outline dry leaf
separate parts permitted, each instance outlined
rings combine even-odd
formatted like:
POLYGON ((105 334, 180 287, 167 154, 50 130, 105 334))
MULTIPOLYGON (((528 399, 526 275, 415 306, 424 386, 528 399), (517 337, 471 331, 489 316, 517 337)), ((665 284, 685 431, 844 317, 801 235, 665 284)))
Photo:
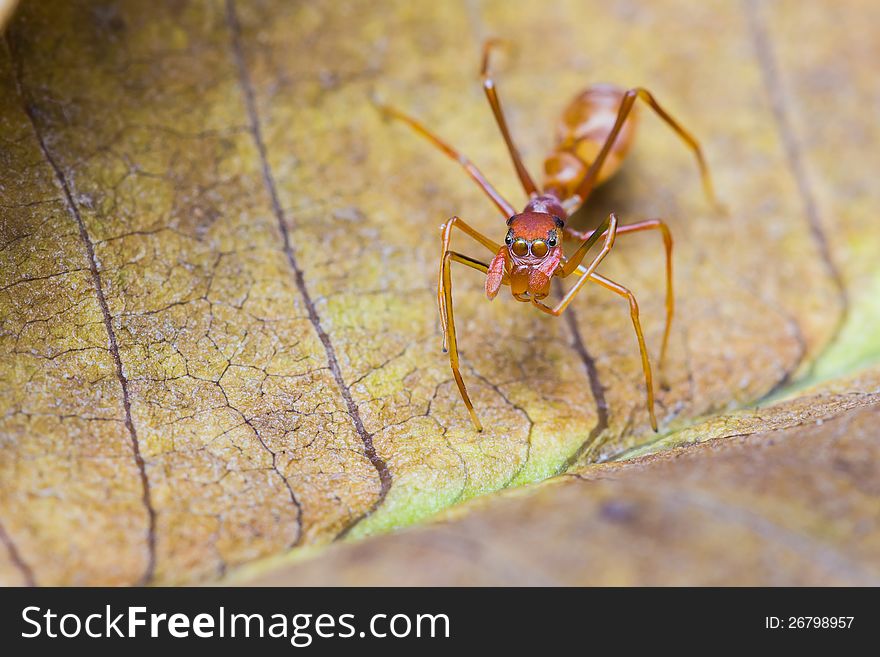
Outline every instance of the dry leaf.
POLYGON ((323 557, 249 580, 256 585, 760 585, 877 585, 880 581, 880 444, 876 439, 877 405, 847 411, 826 422, 708 443, 622 463, 597 465, 537 486, 470 503, 467 509, 443 522, 328 550, 323 557))
MULTIPOLYGON (((117 3, 21 2, 0 51, 0 317, 0 539, 0 577, 7 582, 115 584, 205 581, 266 557, 306 554, 342 536, 352 539, 415 523, 456 502, 600 461, 728 434, 745 421, 749 432, 801 423, 816 408, 810 397, 756 419, 751 412, 710 417, 789 390, 797 379, 817 380, 865 366, 877 353, 876 185, 878 130, 871 113, 877 8, 870 3, 815 4, 582 3, 553 3, 282 3, 117 3), (384 123, 367 100, 371 91, 416 114, 469 154, 510 199, 523 202, 501 141, 475 79, 480 41, 493 34, 515 42, 498 66, 498 86, 528 165, 537 172, 560 108, 587 82, 645 85, 701 138, 730 216, 722 217, 704 202, 690 154, 647 113, 631 161, 593 200, 591 220, 615 209, 624 221, 663 215, 675 234, 678 311, 665 387, 659 394, 660 436, 647 427, 638 354, 624 303, 590 288, 561 321, 529 311, 503 295, 489 304, 474 272, 456 272, 456 303, 465 375, 487 431, 473 433, 440 348, 434 294, 440 223, 457 213, 492 236, 504 233, 495 211, 454 166, 400 126, 384 123)), ((622 237, 601 271, 633 288, 640 300, 649 347, 656 356, 662 329, 662 249, 658 239, 622 237)), ((596 515, 577 516, 585 483, 540 486, 534 496, 589 527, 596 515)), ((750 481, 789 453, 782 447, 753 465, 729 474, 730 482, 750 481)), ((697 537, 713 511, 685 511, 675 518, 697 537)), ((758 513, 778 495, 797 502, 796 491, 781 488, 744 504, 758 513)), ((630 494, 626 483, 586 493, 592 504, 630 494)), ((852 523, 863 509, 847 489, 833 490, 852 523)), ((792 439, 819 450, 837 437, 822 430, 792 439)), ((875 393, 875 380, 837 382, 840 393, 875 393)), ((649 581, 622 553, 618 581, 649 581)), ((830 572, 822 563, 814 576, 842 582, 857 569, 830 572)), ((398 541, 394 537, 339 550, 364 550, 398 541)), ((524 527, 546 507, 524 505, 524 527)), ((698 470, 715 454, 674 465, 698 470)), ((713 545, 696 542, 692 554, 713 554, 713 545)), ((503 521, 491 547, 503 550, 503 521)))

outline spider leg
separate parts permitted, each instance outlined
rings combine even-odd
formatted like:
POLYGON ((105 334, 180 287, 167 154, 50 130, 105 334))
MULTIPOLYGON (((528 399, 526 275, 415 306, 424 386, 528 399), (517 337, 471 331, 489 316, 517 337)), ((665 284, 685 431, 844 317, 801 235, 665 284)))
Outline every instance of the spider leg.
POLYGON ((438 305, 443 335, 442 348, 445 353, 448 349, 447 338, 446 304, 443 292, 443 258, 450 248, 452 229, 457 228, 475 240, 494 254, 501 248, 501 244, 495 242, 473 228, 457 216, 453 216, 446 224, 441 227, 441 265, 438 276, 438 305))
POLYGON ((630 307, 630 312, 639 347, 646 387, 647 407, 652 428, 656 432, 658 428, 654 407, 654 395, 652 371, 639 318, 639 308, 635 297, 630 290, 594 272, 591 276, 592 281, 627 299, 630 307))
POLYGON ((513 141, 508 127, 494 81, 490 74, 489 69, 491 49, 501 41, 497 39, 490 39, 484 42, 482 59, 481 74, 482 82, 485 93, 506 144, 518 176, 527 195, 537 195, 539 191, 535 183, 529 174, 513 141))
POLYGON ((670 126, 692 151, 697 160, 704 189, 707 197, 713 205, 718 206, 708 168, 698 141, 677 121, 664 109, 657 102, 649 91, 639 86, 626 91, 621 102, 617 118, 601 150, 591 166, 576 192, 582 202, 586 200, 593 188, 598 177, 599 172, 613 146, 622 127, 633 108, 636 100, 640 98, 665 122, 670 126))
POLYGON ((459 359, 452 302, 451 262, 458 262, 485 273, 488 269, 488 265, 464 255, 453 251, 446 251, 443 256, 441 270, 441 290, 446 307, 446 332, 448 339, 450 365, 461 396, 470 415, 473 425, 478 432, 482 432, 482 426, 476 414, 460 373, 459 359))
MULTIPOLYGON (((581 249, 588 248, 604 235, 605 241, 602 249, 593 259, 587 267, 576 261, 573 268, 566 270, 564 265, 561 274, 564 278, 575 270, 581 275, 575 284, 553 308, 533 299, 533 304, 542 311, 553 316, 560 316, 588 280, 598 284, 626 298, 630 306, 630 312, 639 347, 646 384, 647 404, 651 426, 656 432, 658 427, 654 409, 654 400, 653 377, 650 363, 640 322, 638 304, 632 292, 626 288, 598 274, 594 271, 613 246, 615 235, 624 227, 618 228, 616 216, 612 213, 602 225, 587 236, 581 249)), ((638 230, 648 230, 650 222, 641 222, 646 225, 633 224, 636 228, 630 228, 629 233, 638 230)), ((569 260, 566 266, 574 262, 569 260)))
POLYGON ((462 166, 466 172, 487 195, 498 208, 503 215, 507 218, 515 214, 515 210, 511 204, 503 198, 473 163, 469 159, 439 137, 414 118, 397 109, 379 102, 374 97, 373 102, 384 116, 399 120, 410 126, 413 130, 427 139, 439 149, 462 166))
MULTIPOLYGON (((617 235, 624 235, 642 231, 653 230, 660 231, 663 239, 665 252, 666 286, 666 318, 659 363, 659 369, 663 370, 666 358, 667 351, 671 328, 671 324, 674 314, 673 265, 672 254, 674 242, 670 231, 666 223, 661 219, 653 219, 620 226, 617 229, 617 235)), ((588 233, 582 233, 569 228, 565 228, 565 235, 578 240, 587 240, 595 231, 588 233)), ((581 266, 577 270, 582 273, 586 270, 581 266)))
MULTIPOLYGON (((639 318, 639 308, 635 297, 630 290, 594 272, 589 274, 589 280, 602 286, 626 298, 630 306, 630 312, 639 347, 646 385, 647 407, 651 425, 654 431, 658 430, 654 407, 654 395, 652 371, 639 318)), ((554 316, 559 316, 565 308, 551 308, 539 302, 533 302, 539 309, 554 316)))
MULTIPOLYGON (((560 275, 564 278, 570 275, 577 270, 582 272, 578 280, 553 309, 548 308, 551 314, 559 316, 569 304, 584 285, 601 262, 607 255, 613 246, 618 229, 618 220, 615 214, 611 213, 598 229, 589 235, 572 257, 562 265, 560 275), (602 249, 593 259, 587 267, 583 267, 581 263, 586 253, 599 238, 604 235, 605 239, 602 249)), ((540 307, 544 304, 536 304, 540 307)))

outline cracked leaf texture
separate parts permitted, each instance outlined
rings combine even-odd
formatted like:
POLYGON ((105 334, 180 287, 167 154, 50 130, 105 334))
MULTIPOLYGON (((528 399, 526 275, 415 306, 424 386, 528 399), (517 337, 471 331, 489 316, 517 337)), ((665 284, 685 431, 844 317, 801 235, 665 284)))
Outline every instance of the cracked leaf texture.
MULTIPOLYGON (((23 0, 6 27, 0 54, 0 477, 0 581, 10 584, 163 584, 211 581, 233 572, 237 581, 300 583, 596 583, 735 582, 744 571, 757 582, 876 582, 878 500, 876 454, 878 271, 878 126, 868 107, 876 105, 877 3, 773 2, 403 2, 75 2, 23 0), (624 222, 664 216, 676 237, 677 310, 667 368, 658 391, 659 436, 648 427, 640 363, 625 303, 597 288, 584 291, 562 320, 536 314, 504 294, 488 304, 475 271, 455 271, 456 312, 465 378, 486 430, 474 434, 440 346, 434 295, 441 223, 455 213, 496 239, 505 231, 495 211, 457 168, 399 125, 385 123, 367 100, 372 92, 418 116, 469 155, 516 205, 524 201, 476 79, 480 41, 493 34, 513 41, 496 64, 500 92, 527 165, 537 172, 566 100, 592 81, 646 86, 702 140, 727 215, 706 205, 691 156, 661 123, 644 111, 636 148, 620 175, 597 192, 579 229, 614 209, 624 222), (437 523, 389 534, 461 502, 437 523), (550 482, 499 495, 485 494, 550 478, 550 482)), ((636 291, 652 358, 656 358, 663 327, 662 245, 655 235, 622 236, 600 271, 636 291)), ((458 237, 455 248, 482 257, 478 247, 458 237)))

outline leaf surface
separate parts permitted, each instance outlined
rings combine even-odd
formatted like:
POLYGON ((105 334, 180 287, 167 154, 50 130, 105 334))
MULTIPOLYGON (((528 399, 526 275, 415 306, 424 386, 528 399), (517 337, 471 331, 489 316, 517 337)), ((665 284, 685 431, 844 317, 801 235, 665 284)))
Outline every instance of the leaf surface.
MULTIPOLYGON (((876 184, 878 128, 870 112, 877 9, 869 3, 813 4, 582 3, 570 0, 543 7, 536 3, 234 3, 21 2, 0 49, 0 533, 0 578, 9 583, 74 584, 182 583, 214 579, 246 563, 261 569, 328 544, 404 527, 469 498, 569 471, 591 478, 591 465, 710 438, 780 429, 846 411, 863 423, 853 404, 822 406, 817 395, 872 403, 877 384, 869 374, 820 383, 870 364, 878 353, 876 184), (454 273, 463 373, 486 430, 474 434, 441 350, 434 295, 441 223, 456 213, 497 240, 505 233, 502 219, 457 168, 399 125, 385 123, 367 100, 371 91, 417 115, 468 154, 511 201, 524 201, 476 79, 480 40, 494 34, 515 42, 497 64, 499 90, 530 170, 539 172, 559 112, 570 97, 592 81, 646 86, 702 140, 727 214, 722 217, 704 201, 691 155, 661 123, 644 111, 637 146, 621 174, 597 193, 581 228, 615 210, 624 222, 656 216, 666 217, 676 238, 677 310, 669 361, 658 396, 659 436, 648 427, 641 369, 626 304, 598 288, 588 288, 561 320, 531 312, 504 293, 488 304, 480 277, 470 269, 454 273), (738 409, 794 393, 768 413, 738 409)), ((663 326, 662 245, 654 235, 621 237, 601 272, 635 290, 650 349, 656 359, 663 326)), ((576 505, 587 483, 539 486, 536 499, 571 489, 552 505, 576 505)), ((478 246, 456 237, 456 249, 488 259, 478 246)), ((836 437, 817 428, 816 449, 836 437)), ((706 510, 681 517, 697 528, 706 510)), ((799 430, 787 445, 812 444, 799 430)), ((769 469, 783 449, 754 466, 769 469)))

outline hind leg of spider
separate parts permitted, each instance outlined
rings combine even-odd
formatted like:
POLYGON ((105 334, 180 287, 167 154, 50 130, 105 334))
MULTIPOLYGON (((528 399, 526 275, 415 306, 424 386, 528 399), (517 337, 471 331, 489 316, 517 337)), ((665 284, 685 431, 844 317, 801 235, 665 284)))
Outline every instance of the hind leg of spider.
POLYGON ((469 413, 473 425, 478 432, 482 432, 482 427, 473 406, 460 373, 459 359, 452 301, 451 262, 458 262, 485 273, 488 271, 488 265, 464 255, 453 251, 447 251, 442 258, 441 281, 442 292, 446 308, 446 331, 448 338, 448 345, 451 369, 463 401, 469 413))
MULTIPOLYGON (((663 238, 665 253, 666 285, 666 319, 658 367, 662 372, 665 363, 674 311, 673 266, 672 254, 674 242, 670 231, 666 223, 660 219, 652 219, 644 221, 618 226, 617 231, 617 236, 650 230, 658 230, 663 238)), ((565 228, 564 234, 578 240, 587 240, 596 232, 582 233, 569 228, 565 228)), ((587 270, 582 266, 578 268, 578 273, 583 273, 587 270)))
POLYGON ((715 207, 719 207, 715 196, 710 174, 698 141, 677 121, 665 110, 659 104, 648 90, 637 86, 625 92, 618 111, 618 115, 614 125, 609 133, 603 146, 576 192, 582 201, 586 200, 595 185, 599 172, 612 148, 623 125, 632 110, 636 100, 640 98, 679 136, 692 151, 697 160, 703 185, 707 198, 715 207))
POLYGON ((503 215, 507 218, 515 214, 515 209, 489 182, 482 173, 469 159, 439 137, 414 118, 395 108, 384 104, 373 97, 372 101, 377 108, 384 116, 398 120, 408 125, 416 132, 425 138, 449 157, 459 163, 471 178, 492 201, 503 215))
POLYGON ((448 349, 446 325, 446 306, 442 291, 443 287, 443 258, 450 248, 452 229, 457 228, 489 250, 494 254, 501 248, 500 244, 495 242, 467 224, 456 215, 441 227, 441 266, 439 270, 437 291, 438 297, 438 306, 440 317, 442 333, 442 349, 445 353, 448 349))
POLYGON ((507 124, 495 83, 489 71, 491 49, 501 41, 497 39, 489 39, 484 42, 481 71, 482 84, 487 98, 507 147, 518 176, 527 195, 535 195, 539 193, 538 188, 525 167, 520 154, 514 143, 507 124))

